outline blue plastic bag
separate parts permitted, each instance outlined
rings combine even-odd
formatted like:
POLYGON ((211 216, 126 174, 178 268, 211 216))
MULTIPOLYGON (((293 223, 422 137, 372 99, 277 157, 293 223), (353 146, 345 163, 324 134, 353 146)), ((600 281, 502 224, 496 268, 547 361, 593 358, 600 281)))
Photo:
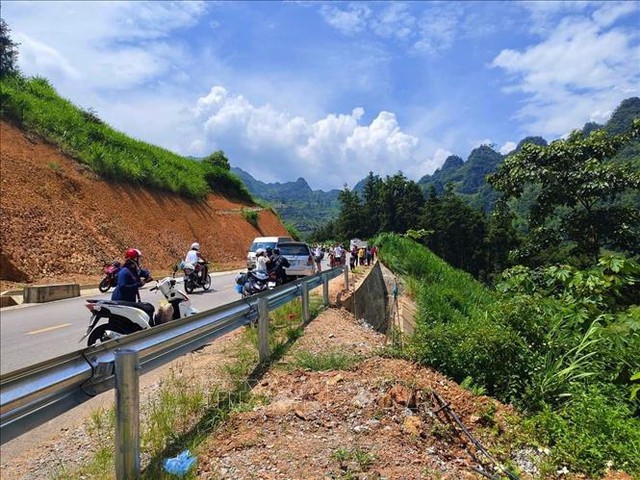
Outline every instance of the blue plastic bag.
POLYGON ((169 473, 176 476, 181 477, 185 476, 196 462, 196 458, 190 454, 189 450, 185 450, 177 456, 172 458, 165 459, 163 465, 165 470, 169 473))

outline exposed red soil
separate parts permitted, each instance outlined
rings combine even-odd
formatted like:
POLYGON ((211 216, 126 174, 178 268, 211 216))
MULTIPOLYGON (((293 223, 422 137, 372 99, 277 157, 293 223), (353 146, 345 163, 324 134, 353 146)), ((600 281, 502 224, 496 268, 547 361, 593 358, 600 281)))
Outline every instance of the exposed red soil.
POLYGON ((278 217, 271 210, 260 209, 256 229, 241 216, 241 208, 257 208, 212 194, 202 201, 192 201, 167 192, 155 191, 126 184, 110 183, 96 176, 85 166, 50 144, 5 122, 0 120, 0 288, 4 290, 20 282, 49 283, 63 281, 97 282, 103 263, 121 259, 126 248, 140 248, 145 266, 153 271, 167 272, 178 259, 183 257, 192 242, 199 241, 204 254, 213 262, 214 269, 238 268, 243 266, 247 248, 256 235, 285 235, 286 231, 278 217))

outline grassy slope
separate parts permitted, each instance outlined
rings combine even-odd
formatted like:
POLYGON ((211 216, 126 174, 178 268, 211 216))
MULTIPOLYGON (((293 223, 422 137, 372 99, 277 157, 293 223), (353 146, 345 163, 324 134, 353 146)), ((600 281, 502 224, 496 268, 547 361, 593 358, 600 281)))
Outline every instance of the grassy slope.
POLYGON ((177 193, 189 198, 201 199, 212 190, 240 200, 250 200, 250 195, 239 179, 231 173, 181 156, 160 147, 130 138, 101 121, 94 112, 80 109, 67 100, 60 97, 46 79, 40 77, 28 78, 19 77, 2 77, 0 84, 1 116, 27 130, 42 136, 58 146, 66 153, 87 165, 96 173, 113 181, 136 184, 177 193))

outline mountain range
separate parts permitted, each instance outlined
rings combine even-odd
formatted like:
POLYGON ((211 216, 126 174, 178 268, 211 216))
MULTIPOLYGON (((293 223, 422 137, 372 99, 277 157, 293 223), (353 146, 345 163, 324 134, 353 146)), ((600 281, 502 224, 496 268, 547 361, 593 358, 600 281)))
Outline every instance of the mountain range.
MULTIPOLYGON (((521 149, 524 144, 529 143, 545 146, 547 142, 544 138, 537 136, 529 136, 520 141, 514 151, 504 155, 494 150, 492 145, 482 145, 472 150, 466 161, 456 155, 449 156, 440 168, 430 175, 425 175, 417 181, 426 196, 433 187, 439 196, 448 187, 455 193, 465 198, 473 206, 491 212, 497 198, 497 194, 486 181, 487 175, 496 172, 506 156, 521 149)), ((239 176, 253 196, 272 205, 286 222, 290 222, 304 235, 336 216, 340 208, 338 198, 339 190, 335 189, 327 192, 320 190, 312 190, 303 177, 294 182, 274 183, 265 183, 256 179, 240 168, 232 167, 232 172, 239 176)), ((581 130, 585 136, 597 129, 603 129, 610 134, 618 134, 628 129, 635 118, 640 118, 640 98, 632 97, 623 101, 604 125, 588 121, 581 130)), ((633 163, 636 167, 640 168, 640 142, 636 142, 617 154, 616 158, 633 163)), ((354 190, 361 193, 365 179, 354 185, 354 190)))

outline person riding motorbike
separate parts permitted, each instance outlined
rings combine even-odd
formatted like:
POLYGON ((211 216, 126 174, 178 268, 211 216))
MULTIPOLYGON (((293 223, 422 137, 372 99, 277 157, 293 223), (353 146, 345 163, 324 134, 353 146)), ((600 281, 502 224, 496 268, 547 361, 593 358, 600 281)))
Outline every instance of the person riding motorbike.
POLYGON ((277 282, 280 285, 285 283, 286 279, 286 273, 285 268, 289 267, 290 265, 289 261, 285 257, 280 254, 279 248, 275 248, 271 257, 271 260, 268 267, 270 271, 274 271, 276 276, 277 282))
POLYGON ((201 254, 200 249, 200 244, 197 242, 193 242, 191 246, 185 257, 184 263, 193 265, 195 269, 197 276, 201 283, 204 282, 205 269, 203 264, 207 262, 206 258, 201 254))
POLYGON ((152 280, 151 275, 149 271, 141 268, 141 258, 142 254, 140 250, 131 248, 125 252, 125 261, 123 266, 118 273, 116 287, 112 293, 111 300, 118 300, 134 302, 140 301, 139 289, 146 283, 152 280))

